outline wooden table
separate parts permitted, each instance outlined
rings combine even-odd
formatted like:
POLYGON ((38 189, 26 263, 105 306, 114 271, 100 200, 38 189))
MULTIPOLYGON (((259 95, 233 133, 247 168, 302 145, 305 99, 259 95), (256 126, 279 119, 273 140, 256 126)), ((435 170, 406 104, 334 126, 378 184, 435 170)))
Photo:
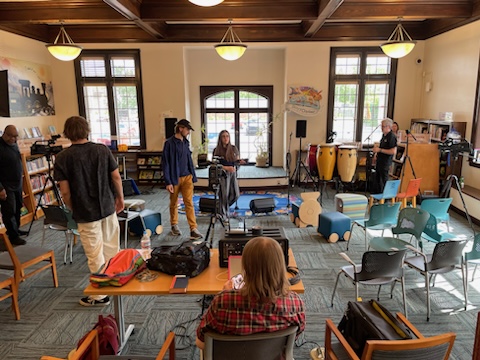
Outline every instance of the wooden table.
MULTIPOLYGON (((150 282, 141 282, 135 278, 131 280, 126 284, 121 287, 108 286, 100 288, 95 288, 90 284, 84 291, 84 295, 106 295, 113 296, 114 308, 115 316, 118 322, 120 341, 120 354, 134 328, 134 324, 130 324, 126 328, 125 323, 123 301, 122 296, 129 295, 137 296, 148 295, 170 295, 169 290, 173 276, 162 273, 159 273, 159 277, 150 282)), ((219 267, 219 258, 218 249, 210 249, 211 256, 209 266, 201 274, 196 277, 189 279, 187 293, 191 295, 198 294, 206 295, 209 294, 216 294, 222 291, 224 283, 228 280, 228 269, 219 267)), ((303 294, 305 289, 302 280, 296 284, 291 286, 291 290, 303 294)), ((296 262, 291 249, 289 249, 289 266, 296 267, 296 262)))

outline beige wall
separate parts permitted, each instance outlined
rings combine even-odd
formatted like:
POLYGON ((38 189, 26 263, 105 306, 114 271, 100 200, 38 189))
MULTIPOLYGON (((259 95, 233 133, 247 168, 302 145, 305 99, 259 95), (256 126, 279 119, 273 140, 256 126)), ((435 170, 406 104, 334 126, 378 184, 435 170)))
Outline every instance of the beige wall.
MULTIPOLYGON (((141 54, 147 145, 148 149, 161 149, 164 139, 163 116, 191 119, 195 128, 200 128, 199 85, 255 84, 274 85, 274 115, 281 114, 274 125, 274 148, 273 165, 282 166, 289 141, 289 134, 293 134, 290 149, 294 153, 299 147, 299 140, 295 138, 295 126, 298 119, 307 119, 307 138, 301 141, 303 146, 325 142, 327 111, 329 59, 331 46, 377 46, 379 42, 301 42, 297 43, 251 44, 243 58, 234 62, 223 61, 216 54, 210 44, 81 44, 86 48, 141 48, 141 54), (289 85, 309 85, 323 91, 320 114, 310 117, 282 111, 289 85)), ((471 122, 478 65, 478 33, 480 21, 424 42, 420 41, 411 54, 399 60, 394 117, 402 129, 409 127, 411 118, 422 117, 437 118, 440 111, 453 111, 457 120, 471 122), (426 80, 433 84, 432 92, 425 92, 426 80), (423 59, 420 65, 416 59, 423 59)), ((59 61, 51 57, 42 43, 0 31, 0 55, 51 65, 55 95, 56 116, 29 118, 0 118, 0 127, 13 122, 20 128, 39 125, 45 133, 48 125, 53 124, 61 132, 65 118, 78 112, 73 63, 59 61)), ((463 166, 467 184, 473 185, 472 169, 468 166, 463 166)), ((199 143, 199 130, 192 139, 194 145, 199 143)), ((466 131, 469 138, 471 125, 466 131)))

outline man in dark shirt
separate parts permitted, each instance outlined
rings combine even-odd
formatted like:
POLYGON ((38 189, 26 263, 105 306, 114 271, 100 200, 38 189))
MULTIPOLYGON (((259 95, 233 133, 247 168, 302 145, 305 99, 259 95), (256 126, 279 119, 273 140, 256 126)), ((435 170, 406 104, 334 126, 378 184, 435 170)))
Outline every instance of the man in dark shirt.
POLYGON ((372 151, 376 154, 376 173, 374 193, 382 193, 384 189, 385 184, 389 177, 389 169, 392 163, 393 157, 396 153, 397 140, 396 136, 392 131, 393 120, 387 118, 382 121, 382 129, 383 135, 380 141, 379 147, 375 146, 372 151))
POLYGON ((13 245, 22 245, 27 242, 23 239, 19 235, 26 235, 27 232, 19 230, 21 209, 23 205, 22 194, 22 181, 23 169, 21 155, 17 144, 18 132, 14 125, 7 125, 0 139, 0 204, 3 222, 6 228, 8 237, 13 245))
POLYGON ((188 120, 182 119, 176 123, 174 136, 171 137, 165 142, 162 155, 162 163, 166 188, 170 193, 170 211, 171 235, 180 236, 181 232, 178 226, 178 207, 177 202, 179 193, 182 193, 187 219, 190 229, 190 239, 200 239, 203 237, 198 230, 196 220, 193 203, 194 184, 197 180, 193 164, 190 143, 187 138, 191 130, 193 129, 188 120))
MULTIPOLYGON (((54 176, 59 185, 61 194, 65 203, 72 211, 73 218, 77 222, 81 242, 88 260, 89 272, 96 272, 119 251, 119 224, 116 214, 124 209, 124 203, 122 183, 117 164, 111 152, 105 145, 93 143, 87 140, 90 132, 88 121, 82 117, 74 116, 66 120, 64 128, 64 135, 73 142, 70 147, 60 152, 56 157, 54 167, 54 176)), ((85 306, 108 305, 110 301, 107 295, 88 296, 81 299, 80 304, 85 306)))

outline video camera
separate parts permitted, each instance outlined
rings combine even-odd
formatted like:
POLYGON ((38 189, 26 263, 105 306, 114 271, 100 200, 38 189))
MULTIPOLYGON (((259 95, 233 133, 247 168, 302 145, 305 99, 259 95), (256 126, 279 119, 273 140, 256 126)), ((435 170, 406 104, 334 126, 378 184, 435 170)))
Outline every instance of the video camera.
POLYGON ((456 156, 458 153, 463 152, 467 152, 470 156, 473 152, 473 150, 470 143, 466 140, 463 140, 457 141, 453 139, 448 139, 442 143, 439 143, 438 146, 440 150, 445 152, 449 152, 456 156))
POLYGON ((218 185, 219 183, 220 178, 225 177, 226 177, 226 173, 224 169, 222 164, 220 164, 220 160, 224 158, 222 157, 214 156, 212 162, 212 163, 209 167, 209 187, 212 188, 218 185))
POLYGON ((35 142, 31 147, 31 155, 44 155, 48 156, 56 154, 63 150, 63 147, 60 145, 54 145, 57 139, 60 138, 60 135, 52 135, 50 140, 41 140, 35 141, 35 142))

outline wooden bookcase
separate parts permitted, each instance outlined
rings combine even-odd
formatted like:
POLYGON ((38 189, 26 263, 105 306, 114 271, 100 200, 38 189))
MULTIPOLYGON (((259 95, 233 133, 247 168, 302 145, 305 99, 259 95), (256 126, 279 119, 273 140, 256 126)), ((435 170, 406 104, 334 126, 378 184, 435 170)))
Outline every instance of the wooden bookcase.
POLYGON ((137 169, 137 156, 138 150, 130 150, 125 152, 113 151, 112 152, 117 161, 119 165, 119 171, 122 178, 131 178, 137 180, 138 176, 137 169), (123 157, 125 160, 125 170, 123 167, 123 157))
POLYGON ((137 157, 136 161, 137 165, 138 180, 138 184, 143 185, 155 185, 163 183, 164 179, 162 165, 162 151, 141 151, 137 153, 137 157))

